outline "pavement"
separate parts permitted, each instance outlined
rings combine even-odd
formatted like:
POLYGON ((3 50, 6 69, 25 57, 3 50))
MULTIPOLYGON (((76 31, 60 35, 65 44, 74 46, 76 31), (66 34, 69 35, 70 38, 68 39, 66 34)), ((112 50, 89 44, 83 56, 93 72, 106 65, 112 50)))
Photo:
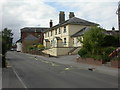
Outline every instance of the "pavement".
POLYGON ((2 71, 2 88, 14 88, 12 87, 17 88, 24 88, 21 82, 21 81, 14 70, 13 69, 12 67, 6 67, 8 68, 3 68, 2 71))
POLYGON ((118 72, 120 69, 116 68, 114 68, 102 65, 102 66, 93 65, 89 64, 80 63, 75 60, 80 57, 78 56, 80 55, 69 55, 65 56, 53 57, 48 57, 36 55, 26 54, 37 58, 39 58, 43 60, 55 62, 57 63, 69 65, 75 67, 81 68, 86 70, 90 69, 94 69, 92 70, 94 71, 106 74, 114 76, 118 76, 118 72))

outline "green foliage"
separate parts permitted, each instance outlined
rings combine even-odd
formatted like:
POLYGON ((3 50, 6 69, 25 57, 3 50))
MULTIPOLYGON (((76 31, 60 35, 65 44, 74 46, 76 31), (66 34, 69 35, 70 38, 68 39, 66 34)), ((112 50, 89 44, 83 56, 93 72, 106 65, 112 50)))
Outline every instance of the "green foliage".
POLYGON ((79 36, 81 37, 77 37, 77 40, 81 43, 83 43, 83 36, 79 36))
POLYGON ((115 52, 117 53, 116 56, 112 57, 111 60, 120 60, 120 51, 117 51, 119 52, 115 52))
MULTIPOLYGON (((111 57, 110 59, 109 54, 113 52, 116 48, 117 47, 119 46, 119 40, 120 36, 118 35, 106 35, 104 32, 105 30, 99 27, 92 27, 89 31, 85 32, 83 36, 83 43, 82 41, 83 45, 83 48, 81 49, 80 50, 78 53, 81 57, 85 58, 90 57, 88 58, 93 58, 97 60, 101 60, 101 59, 106 61, 110 61, 111 57)), ((120 53, 119 55, 111 59, 120 60, 120 53)), ((81 41, 81 40, 82 39, 78 40, 81 41)))
POLYGON ((102 60, 107 61, 107 62, 110 61, 110 57, 107 55, 102 55, 102 60))
POLYGON ((119 43, 118 42, 117 37, 110 35, 106 35, 103 40, 102 46, 104 47, 115 46, 119 43))
POLYGON ((6 28, 1 32, 0 33, 0 38, 2 38, 2 42, 0 39, 0 43, 2 43, 2 68, 5 68, 6 66, 6 57, 5 59, 6 53, 9 49, 10 51, 10 49, 12 45, 12 38, 13 40, 12 36, 13 36, 12 30, 6 28))
POLYGON ((104 32, 105 30, 99 27, 92 27, 89 31, 85 32, 84 36, 83 37, 83 47, 84 47, 88 50, 93 54, 99 54, 99 49, 101 49, 101 44, 103 41, 103 39, 105 36, 104 32))
POLYGON ((116 41, 116 45, 114 46, 119 47, 120 47, 120 35, 118 34, 114 35, 113 36, 115 37, 116 41))
POLYGON ((40 50, 44 48, 45 47, 41 44, 35 45, 37 44, 33 44, 33 45, 28 46, 28 50, 40 50))
POLYGON ((5 45, 2 46, 6 52, 8 49, 9 51, 12 45, 12 41, 13 37, 12 38, 13 35, 12 30, 5 28, 2 32, 2 43, 5 45), (5 47, 6 48, 4 48, 4 47, 5 47), (6 49, 7 50, 5 50, 5 49, 6 49))
POLYGON ((103 54, 106 55, 110 55, 108 54, 112 53, 112 51, 113 51, 117 48, 113 47, 107 47, 103 49, 103 54))
POLYGON ((91 55, 90 57, 95 59, 96 60, 101 60, 102 58, 102 56, 100 55, 91 55))
POLYGON ((27 46, 28 50, 33 50, 33 46, 28 46, 28 48, 27 46))
POLYGON ((37 47, 39 49, 44 48, 44 45, 40 44, 38 44, 37 47))
POLYGON ((111 60, 120 60, 120 56, 116 56, 118 57, 115 57, 111 60))
POLYGON ((78 52, 78 54, 82 57, 86 57, 87 53, 87 49, 85 48, 81 48, 78 52))

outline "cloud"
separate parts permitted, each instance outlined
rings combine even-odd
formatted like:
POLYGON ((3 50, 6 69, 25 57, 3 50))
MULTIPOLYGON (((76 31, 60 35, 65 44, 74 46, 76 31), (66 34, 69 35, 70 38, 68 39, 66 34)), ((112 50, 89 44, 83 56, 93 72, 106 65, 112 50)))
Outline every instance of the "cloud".
POLYGON ((110 29, 114 26, 117 30, 118 28, 118 20, 117 22, 118 15, 117 17, 116 12, 118 5, 117 7, 117 2, 80 2, 82 3, 74 2, 75 3, 71 2, 67 3, 69 2, 60 2, 62 6, 63 5, 64 7, 71 8, 76 8, 75 15, 80 18, 86 19, 86 20, 95 22, 99 24, 104 28, 106 29, 110 29))
POLYGON ((4 4, 2 8, 2 17, 0 21, 2 21, 2 25, 1 29, 5 28, 6 27, 12 29, 14 33, 14 41, 20 37, 20 29, 27 26, 35 26, 40 25, 42 27, 49 27, 49 20, 51 19, 55 19, 52 21, 56 20, 55 21, 54 23, 58 23, 56 21, 57 17, 57 13, 55 9, 55 8, 52 7, 39 0, 25 0, 19 1, 20 0, 16 1, 10 1, 9 3, 9 1, 4 4))
MULTIPOLYGON (((57 2, 118 2, 120 0, 57 0, 57 2)), ((46 2, 56 2, 56 0, 43 0, 46 2)))
POLYGON ((1 0, 0 2, 0 6, 3 6, 1 7, 0 8, 0 20, 1 26, 0 24, 0 29, 2 29, 6 27, 12 29, 14 33, 14 41, 15 41, 20 38, 20 29, 24 27, 33 26, 39 27, 38 26, 38 25, 41 27, 48 27, 49 25, 49 20, 52 19, 54 24, 54 25, 58 23, 58 18, 59 20, 58 14, 59 16, 59 11, 65 11, 66 17, 67 20, 68 18, 68 12, 72 11, 75 12, 76 17, 78 17, 86 20, 95 22, 99 24, 106 29, 110 29, 114 26, 116 28, 118 28, 117 16, 115 13, 117 9, 117 2, 120 0, 83 0, 85 1, 77 0, 39 0, 1 0))

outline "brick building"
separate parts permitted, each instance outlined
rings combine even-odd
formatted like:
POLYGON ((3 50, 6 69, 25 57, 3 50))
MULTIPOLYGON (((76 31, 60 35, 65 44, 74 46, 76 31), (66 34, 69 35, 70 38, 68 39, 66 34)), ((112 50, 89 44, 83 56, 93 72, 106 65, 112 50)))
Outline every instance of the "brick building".
POLYGON ((45 31, 49 28, 35 27, 26 27, 24 28, 21 29, 21 34, 22 48, 22 52, 26 52, 27 47, 31 45, 40 43, 43 44, 44 35, 44 31, 45 31))

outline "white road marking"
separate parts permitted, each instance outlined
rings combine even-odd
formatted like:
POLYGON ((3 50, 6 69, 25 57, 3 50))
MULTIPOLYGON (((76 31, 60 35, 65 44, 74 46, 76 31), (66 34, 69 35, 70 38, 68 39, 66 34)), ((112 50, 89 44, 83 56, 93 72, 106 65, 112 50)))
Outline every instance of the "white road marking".
POLYGON ((70 70, 70 68, 65 68, 65 70, 70 70))
POLYGON ((23 86, 24 88, 28 88, 27 87, 20 77, 19 76, 14 68, 12 66, 13 71, 16 75, 19 80, 23 86))

